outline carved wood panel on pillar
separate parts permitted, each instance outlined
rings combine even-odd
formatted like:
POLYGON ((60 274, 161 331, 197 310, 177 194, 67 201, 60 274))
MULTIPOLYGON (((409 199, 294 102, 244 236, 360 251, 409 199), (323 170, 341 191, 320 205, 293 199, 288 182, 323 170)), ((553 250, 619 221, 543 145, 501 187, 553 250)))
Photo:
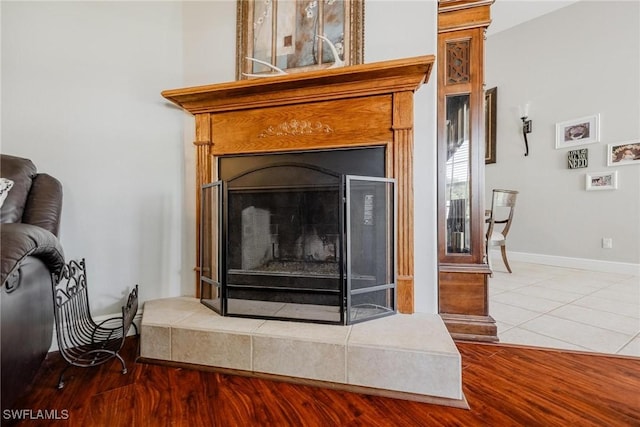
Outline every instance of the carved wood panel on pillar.
MULTIPOLYGON (((217 158, 224 155, 373 146, 386 147, 386 176, 396 178, 398 185, 398 235, 396 252, 398 256, 398 311, 411 314, 414 308, 413 167, 413 94, 422 84, 427 82, 435 57, 425 56, 273 77, 264 79, 247 80, 181 89, 163 91, 163 96, 196 116, 196 144, 197 153, 196 182, 199 189, 202 184, 217 179, 217 158)), ((198 191, 197 210, 201 206, 198 191)))

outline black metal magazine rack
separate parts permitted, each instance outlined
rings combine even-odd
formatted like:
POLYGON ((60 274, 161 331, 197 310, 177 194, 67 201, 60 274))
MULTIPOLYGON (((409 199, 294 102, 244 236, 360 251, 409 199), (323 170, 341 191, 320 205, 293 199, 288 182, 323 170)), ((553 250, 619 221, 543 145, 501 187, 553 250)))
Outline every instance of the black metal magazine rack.
POLYGON ((72 366, 83 367, 93 367, 98 366, 113 359, 118 359, 122 367, 122 374, 128 373, 125 362, 119 354, 129 330, 132 325, 137 336, 138 330, 133 320, 138 308, 138 285, 131 291, 125 304, 122 308, 122 315, 110 318, 96 323, 91 315, 89 304, 85 260, 78 261, 72 260, 64 267, 59 277, 53 277, 55 285, 53 294, 56 329, 59 351, 68 364, 61 372, 58 384, 59 390, 64 387, 64 375, 67 369, 72 366))

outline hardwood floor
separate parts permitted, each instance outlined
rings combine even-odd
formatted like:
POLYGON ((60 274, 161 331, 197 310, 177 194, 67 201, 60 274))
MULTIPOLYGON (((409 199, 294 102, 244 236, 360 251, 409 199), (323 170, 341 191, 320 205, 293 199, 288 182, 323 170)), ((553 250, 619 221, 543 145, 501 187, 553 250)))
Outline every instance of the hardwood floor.
POLYGON ((463 365, 463 389, 471 409, 461 409, 239 376, 155 365, 136 363, 138 339, 129 337, 122 354, 128 364, 129 374, 121 375, 117 361, 94 369, 71 368, 68 372, 64 390, 56 390, 59 371, 65 364, 56 353, 49 355, 29 392, 16 404, 15 409, 31 409, 31 418, 57 415, 58 420, 7 420, 6 411, 2 415, 2 425, 109 426, 405 426, 631 426, 640 426, 640 359, 634 358, 527 348, 506 345, 457 342, 463 365))

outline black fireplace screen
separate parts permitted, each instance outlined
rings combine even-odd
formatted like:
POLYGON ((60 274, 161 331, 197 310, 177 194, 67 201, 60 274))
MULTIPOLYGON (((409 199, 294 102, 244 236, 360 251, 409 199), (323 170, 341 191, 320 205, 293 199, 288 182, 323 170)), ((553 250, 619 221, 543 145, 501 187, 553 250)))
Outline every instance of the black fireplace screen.
POLYGON ((349 324, 394 313, 396 308, 395 251, 395 185, 392 179, 339 174, 324 168, 303 163, 274 163, 244 172, 226 181, 205 185, 202 190, 201 272, 200 277, 202 302, 222 315, 341 324, 349 324))

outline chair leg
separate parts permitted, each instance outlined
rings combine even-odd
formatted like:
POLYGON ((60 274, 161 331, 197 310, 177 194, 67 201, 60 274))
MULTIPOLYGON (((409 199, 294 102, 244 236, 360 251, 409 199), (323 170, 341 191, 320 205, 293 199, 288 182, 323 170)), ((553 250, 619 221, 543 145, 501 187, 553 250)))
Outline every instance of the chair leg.
POLYGON ((506 246, 502 245, 501 248, 501 252, 503 261, 509 273, 512 273, 512 271, 508 262, 506 252, 506 246))

